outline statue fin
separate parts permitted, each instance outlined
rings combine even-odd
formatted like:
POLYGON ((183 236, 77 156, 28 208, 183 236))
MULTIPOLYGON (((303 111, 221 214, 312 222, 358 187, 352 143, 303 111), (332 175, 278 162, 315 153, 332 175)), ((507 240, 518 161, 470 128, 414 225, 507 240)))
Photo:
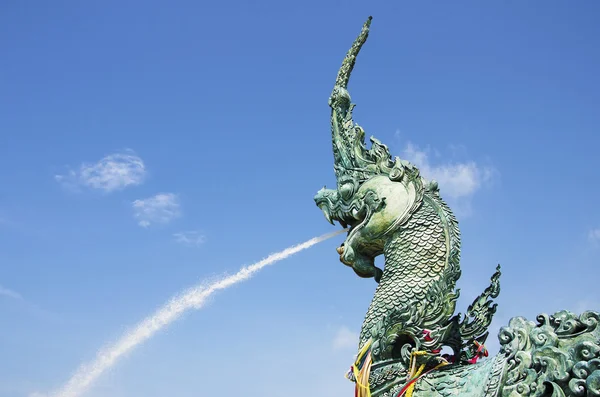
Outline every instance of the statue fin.
POLYGON ((495 272, 491 278, 491 283, 480 296, 476 298, 472 304, 468 307, 467 312, 463 320, 460 324, 460 335, 464 341, 472 340, 476 340, 481 343, 485 342, 481 338, 485 339, 484 335, 487 336, 487 330, 497 309, 497 305, 492 299, 498 297, 500 290, 499 278, 501 274, 500 269, 500 265, 498 265, 495 272))

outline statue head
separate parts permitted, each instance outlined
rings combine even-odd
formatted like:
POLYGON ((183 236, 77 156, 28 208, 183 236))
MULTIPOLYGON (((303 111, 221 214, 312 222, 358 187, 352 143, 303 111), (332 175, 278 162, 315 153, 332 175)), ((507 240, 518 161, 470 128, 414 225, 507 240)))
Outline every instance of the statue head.
POLYGON ((358 37, 347 54, 338 73, 335 85, 329 101, 331 109, 331 125, 334 160, 334 169, 337 181, 337 189, 322 188, 314 198, 317 205, 324 213, 328 221, 333 224, 337 221, 345 228, 350 227, 346 240, 338 250, 341 262, 350 267, 361 277, 374 277, 378 283, 383 271, 375 266, 375 257, 382 254, 386 242, 390 237, 415 211, 422 199, 424 188, 418 169, 409 163, 398 158, 392 158, 387 147, 373 137, 370 138, 371 148, 367 149, 364 141, 365 131, 352 120, 352 112, 354 105, 347 90, 348 81, 357 56, 368 35, 371 19, 369 18, 358 37))

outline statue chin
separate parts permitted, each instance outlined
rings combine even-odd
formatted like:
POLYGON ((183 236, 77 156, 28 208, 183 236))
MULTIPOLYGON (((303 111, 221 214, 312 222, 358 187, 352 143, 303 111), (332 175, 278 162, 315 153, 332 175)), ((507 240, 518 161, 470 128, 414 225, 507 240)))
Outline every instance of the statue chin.
POLYGON ((343 245, 338 247, 337 251, 340 255, 340 261, 344 264, 352 268, 357 275, 362 278, 374 278, 377 283, 379 283, 383 272, 380 268, 376 267, 374 263, 374 258, 366 255, 356 254, 351 246, 343 245))

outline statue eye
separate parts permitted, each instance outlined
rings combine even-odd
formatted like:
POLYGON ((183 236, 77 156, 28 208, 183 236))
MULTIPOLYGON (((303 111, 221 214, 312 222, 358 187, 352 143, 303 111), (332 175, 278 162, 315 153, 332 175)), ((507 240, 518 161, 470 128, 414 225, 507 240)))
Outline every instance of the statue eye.
POLYGON ((347 199, 351 197, 354 192, 354 185, 351 183, 345 183, 347 184, 343 184, 339 189, 341 195, 343 199, 347 199))

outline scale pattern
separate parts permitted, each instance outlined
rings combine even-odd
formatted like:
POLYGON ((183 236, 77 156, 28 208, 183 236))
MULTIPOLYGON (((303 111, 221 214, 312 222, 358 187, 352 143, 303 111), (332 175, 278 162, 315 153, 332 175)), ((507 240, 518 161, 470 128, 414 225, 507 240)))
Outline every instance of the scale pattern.
POLYGON ((360 348, 370 337, 370 329, 378 321, 387 314, 397 309, 403 304, 416 303, 424 299, 428 289, 442 274, 447 262, 448 253, 447 244, 448 235, 445 229, 443 220, 431 203, 424 201, 421 206, 385 247, 385 269, 381 280, 376 290, 375 295, 365 317, 360 338, 360 348))

